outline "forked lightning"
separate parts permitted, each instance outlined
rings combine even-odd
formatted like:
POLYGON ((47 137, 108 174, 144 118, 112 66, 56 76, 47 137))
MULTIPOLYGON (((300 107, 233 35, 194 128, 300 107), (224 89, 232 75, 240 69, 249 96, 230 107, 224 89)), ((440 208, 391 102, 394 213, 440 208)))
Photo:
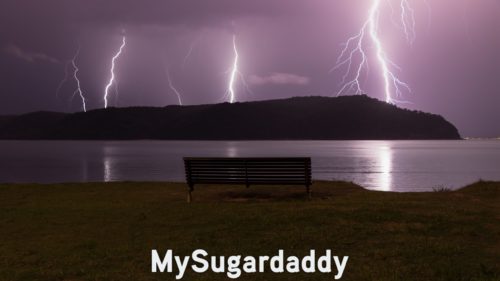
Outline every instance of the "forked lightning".
MULTIPOLYGON (((368 41, 374 49, 375 59, 379 69, 383 82, 385 101, 392 104, 404 102, 401 98, 403 92, 411 92, 409 85, 398 78, 394 71, 401 69, 389 59, 385 50, 384 45, 379 35, 380 29, 380 21, 381 7, 383 0, 372 0, 367 18, 358 33, 347 40, 341 53, 337 60, 337 65, 331 70, 335 70, 345 66, 346 71, 342 78, 342 86, 336 95, 349 94, 364 94, 365 92, 362 87, 361 82, 361 77, 368 65, 368 41)), ((412 44, 416 38, 414 9, 410 5, 409 0, 400 0, 400 24, 407 41, 412 44)))

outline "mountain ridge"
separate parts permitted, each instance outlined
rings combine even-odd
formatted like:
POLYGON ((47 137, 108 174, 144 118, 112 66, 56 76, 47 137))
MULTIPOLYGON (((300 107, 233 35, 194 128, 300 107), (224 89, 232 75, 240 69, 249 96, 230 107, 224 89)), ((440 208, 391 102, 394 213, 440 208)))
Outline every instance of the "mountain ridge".
POLYGON ((163 107, 135 107, 98 109, 86 112, 64 113, 40 111, 16 116, 0 117, 0 139, 92 140, 124 140, 147 139, 172 140, 357 140, 440 139, 461 139, 455 126, 439 115, 405 109, 365 96, 345 96, 332 98, 312 96, 260 101, 180 106, 174 105, 163 107))

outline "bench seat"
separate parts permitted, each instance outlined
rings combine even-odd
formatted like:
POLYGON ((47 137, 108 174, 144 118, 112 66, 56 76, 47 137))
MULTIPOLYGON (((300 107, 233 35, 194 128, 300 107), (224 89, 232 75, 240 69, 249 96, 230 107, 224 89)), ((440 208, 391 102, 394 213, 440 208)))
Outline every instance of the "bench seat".
POLYGON ((185 157, 184 161, 186 176, 186 181, 189 187, 188 202, 192 201, 192 193, 196 184, 215 184, 244 185, 248 187, 252 185, 304 185, 309 196, 311 192, 310 187, 312 185, 311 172, 311 159, 308 157, 288 157, 270 158, 264 157, 242 158, 230 157, 232 158, 205 158, 185 157))

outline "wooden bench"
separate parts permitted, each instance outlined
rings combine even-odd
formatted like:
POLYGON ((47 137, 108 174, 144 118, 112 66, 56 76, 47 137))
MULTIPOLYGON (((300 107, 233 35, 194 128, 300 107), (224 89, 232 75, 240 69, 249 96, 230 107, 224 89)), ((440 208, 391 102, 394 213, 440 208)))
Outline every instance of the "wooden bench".
POLYGON ((311 197, 311 187, 312 183, 311 174, 311 159, 307 157, 265 158, 198 158, 186 157, 184 159, 186 179, 189 188, 187 201, 192 202, 192 193, 196 184, 214 184, 237 185, 245 185, 249 187, 252 185, 302 185, 306 187, 307 195, 311 197))

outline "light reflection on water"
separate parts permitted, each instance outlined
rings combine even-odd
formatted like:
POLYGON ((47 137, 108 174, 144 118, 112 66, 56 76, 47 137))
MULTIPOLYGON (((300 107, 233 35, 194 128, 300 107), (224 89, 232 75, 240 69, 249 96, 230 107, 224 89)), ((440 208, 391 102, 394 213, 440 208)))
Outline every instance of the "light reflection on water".
POLYGON ((136 141, 124 142, 100 141, 0 141, 0 182, 27 182, 50 183, 54 182, 123 181, 184 181, 184 171, 182 157, 189 156, 224 157, 251 157, 308 156, 312 158, 313 178, 324 180, 345 180, 355 182, 367 188, 384 191, 429 191, 436 187, 458 188, 479 179, 500 180, 500 141, 258 141, 254 142, 248 141, 136 141))
POLYGON ((112 159, 109 157, 105 156, 104 159, 103 163, 104 165, 104 171, 103 169, 104 179, 103 177, 104 182, 111 182, 113 179, 112 162, 111 163, 112 159))
POLYGON ((392 180, 391 176, 392 168, 392 152, 390 146, 381 146, 377 148, 378 152, 377 159, 379 163, 378 165, 380 170, 378 176, 378 182, 377 186, 379 186, 378 190, 387 191, 391 191, 392 180))

